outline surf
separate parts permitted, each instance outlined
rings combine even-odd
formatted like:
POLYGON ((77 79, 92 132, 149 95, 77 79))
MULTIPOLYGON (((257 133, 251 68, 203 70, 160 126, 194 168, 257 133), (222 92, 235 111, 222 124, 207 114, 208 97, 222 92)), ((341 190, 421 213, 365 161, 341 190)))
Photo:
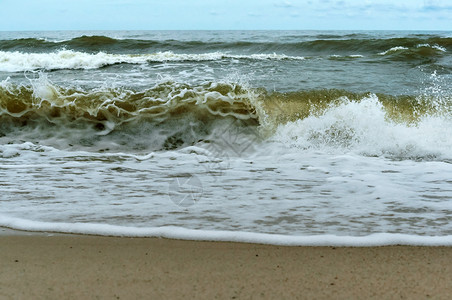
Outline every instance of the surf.
POLYGON ((230 82, 207 82, 201 85, 193 85, 171 81, 164 81, 148 89, 108 88, 89 89, 64 87, 53 84, 44 74, 32 80, 30 85, 17 85, 5 80, 0 87, 0 139, 7 143, 20 139, 47 141, 52 146, 83 148, 98 151, 102 149, 119 149, 166 150, 222 141, 229 131, 245 133, 239 140, 277 141, 291 147, 305 149, 356 151, 365 155, 387 156, 412 159, 427 158, 450 159, 452 146, 445 136, 451 136, 452 97, 446 95, 393 95, 351 92, 343 90, 311 90, 281 93, 230 82), (54 133, 56 126, 60 130, 54 133))

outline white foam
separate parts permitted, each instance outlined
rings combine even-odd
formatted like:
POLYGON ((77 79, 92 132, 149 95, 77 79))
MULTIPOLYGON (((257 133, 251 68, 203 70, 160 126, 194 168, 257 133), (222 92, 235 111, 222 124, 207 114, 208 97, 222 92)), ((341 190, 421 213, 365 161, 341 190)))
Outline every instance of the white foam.
POLYGON ((108 54, 101 52, 95 54, 91 54, 69 50, 61 50, 61 51, 50 53, 33 53, 11 52, 0 51, 0 71, 12 72, 25 71, 29 71, 39 69, 45 69, 49 70, 56 69, 94 69, 109 65, 120 63, 144 63, 146 59, 138 56, 118 55, 108 54))
POLYGON ((385 156, 403 158, 441 157, 447 159, 452 158, 452 140, 447 137, 452 137, 452 121, 450 117, 444 116, 424 116, 415 124, 396 123, 388 120, 383 106, 376 95, 372 95, 358 102, 345 100, 341 105, 329 108, 324 114, 318 116, 312 115, 306 118, 302 119, 279 126, 273 139, 293 147, 304 149, 317 149, 335 151, 350 151, 372 156, 385 156))
MULTIPOLYGON (((93 153, 67 150, 35 152, 33 148, 17 145, 15 149, 26 148, 16 157, 3 159, 0 168, 0 225, 23 230, 126 236, 160 236, 174 238, 289 244, 295 235, 297 244, 316 241, 314 235, 325 243, 362 243, 362 238, 348 240, 345 236, 360 236, 388 232, 419 236, 449 235, 452 229, 447 217, 451 209, 449 180, 452 164, 436 161, 389 160, 379 157, 365 157, 353 154, 331 155, 316 151, 301 151, 271 144, 262 146, 263 156, 244 154, 243 158, 210 154, 198 145, 175 151, 154 152, 152 156, 114 153, 93 153), (185 192, 172 186, 174 178, 193 176, 198 179, 204 191, 192 207, 178 207, 173 201, 174 192, 185 192)), ((373 235, 367 241, 378 243, 373 235)), ((3 145, 0 150, 9 148, 15 145, 3 145)))
POLYGON ((11 72, 28 71, 40 69, 52 70, 57 69, 94 69, 110 65, 123 63, 134 64, 144 64, 150 62, 185 61, 209 61, 227 59, 277 60, 303 60, 305 57, 289 56, 282 54, 262 54, 236 55, 219 52, 196 54, 177 54, 170 51, 161 52, 150 54, 135 55, 99 53, 93 54, 68 50, 61 50, 53 53, 33 53, 11 52, 0 51, 0 71, 11 72))
POLYGON ((438 50, 442 52, 446 52, 447 50, 446 48, 438 45, 423 44, 419 44, 415 47, 420 48, 424 47, 431 48, 438 50))
POLYGON ((335 55, 330 55, 330 58, 362 58, 365 56, 358 54, 351 55, 341 56, 343 55, 339 55, 333 54, 335 55))
MULTIPOLYGON (((447 50, 446 48, 435 44, 436 45, 424 44, 419 44, 415 47, 417 48, 421 48, 425 47, 426 48, 430 48, 435 49, 442 52, 446 52, 447 50)), ((397 47, 393 47, 383 52, 378 53, 378 54, 383 56, 388 54, 391 53, 403 50, 408 50, 409 48, 401 46, 395 46, 397 47)))
POLYGON ((396 46, 398 47, 393 47, 388 50, 384 51, 385 52, 380 52, 379 55, 385 55, 389 53, 398 51, 403 50, 408 50, 408 48, 406 47, 400 46, 396 46))
POLYGON ((152 237, 187 240, 202 241, 219 241, 249 243, 278 245, 291 246, 355 246, 360 247, 394 245, 442 246, 452 246, 452 235, 440 236, 421 236, 402 234, 378 233, 365 236, 348 236, 326 235, 298 236, 246 232, 224 231, 197 230, 171 226, 139 228, 104 224, 80 223, 55 223, 35 221, 5 216, 0 216, 0 226, 18 230, 41 232, 50 232, 123 237, 152 237))

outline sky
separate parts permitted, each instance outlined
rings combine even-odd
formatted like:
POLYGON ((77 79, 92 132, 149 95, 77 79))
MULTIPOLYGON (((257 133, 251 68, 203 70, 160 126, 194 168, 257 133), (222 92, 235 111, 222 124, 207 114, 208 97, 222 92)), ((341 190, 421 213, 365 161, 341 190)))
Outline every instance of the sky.
POLYGON ((33 30, 200 30, 268 30, 272 29, 287 30, 452 30, 452 0, 283 0, 136 0, 0 0, 0 31, 33 30))

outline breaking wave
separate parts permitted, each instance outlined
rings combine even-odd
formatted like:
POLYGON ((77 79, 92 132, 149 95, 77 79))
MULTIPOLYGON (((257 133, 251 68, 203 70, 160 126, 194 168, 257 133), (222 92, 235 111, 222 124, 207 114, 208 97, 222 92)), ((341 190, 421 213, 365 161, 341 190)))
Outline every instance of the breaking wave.
POLYGON ((177 54, 170 51, 160 52, 149 54, 134 55, 118 54, 109 54, 102 52, 92 54, 67 50, 60 50, 60 51, 49 53, 32 53, 10 52, 0 51, 0 71, 9 72, 16 72, 38 70, 77 69, 95 69, 111 65, 120 64, 142 64, 159 62, 182 61, 192 61, 196 62, 203 61, 211 61, 227 59, 250 60, 303 60, 305 57, 293 56, 289 56, 281 54, 264 54, 234 55, 218 52, 199 54, 177 54))
POLYGON ((452 136, 452 98, 446 95, 416 95, 394 96, 382 94, 354 93, 342 90, 316 90, 281 93, 252 88, 229 82, 209 82, 202 85, 191 85, 169 81, 160 83, 151 88, 139 91, 123 88, 105 88, 86 90, 79 88, 63 88, 52 83, 43 75, 26 86, 15 85, 6 80, 2 82, 0 89, 0 139, 1 143, 35 142, 60 148, 80 148, 92 151, 124 150, 128 151, 173 149, 203 143, 214 143, 224 139, 226 130, 242 134, 234 143, 246 140, 265 141, 275 141, 292 148, 349 151, 357 151, 365 155, 417 159, 452 159, 452 141, 448 137, 452 136))
MULTIPOLYGON (((305 118, 279 125, 273 139, 295 148, 304 149, 310 149, 333 152, 342 152, 346 149, 356 153, 368 156, 383 156, 398 159, 412 159, 416 160, 433 159, 439 159, 448 160, 452 159, 452 142, 448 137, 452 136, 452 120, 450 112, 446 114, 420 114, 415 122, 397 122, 397 118, 391 119, 389 110, 377 96, 372 94, 356 102, 345 98, 337 105, 329 107, 324 113, 316 115, 310 115, 305 118)), ((416 111, 412 107, 404 109, 416 111)), ((408 111, 403 112, 408 115, 408 111)))
POLYGON ((49 70, 62 69, 92 69, 120 63, 139 64, 173 61, 212 61, 228 59, 251 60, 302 60, 308 58, 318 57, 336 60, 370 57, 374 59, 388 59, 402 61, 423 61, 442 57, 452 50, 452 38, 431 36, 423 37, 389 38, 385 39, 365 38, 358 35, 350 35, 339 38, 324 36, 317 40, 300 40, 292 36, 289 42, 280 41, 276 42, 252 41, 252 40, 228 42, 214 41, 147 40, 131 39, 116 39, 105 36, 83 36, 63 41, 50 41, 43 39, 30 38, 7 40, 0 40, 0 71, 13 72, 41 69, 49 70))

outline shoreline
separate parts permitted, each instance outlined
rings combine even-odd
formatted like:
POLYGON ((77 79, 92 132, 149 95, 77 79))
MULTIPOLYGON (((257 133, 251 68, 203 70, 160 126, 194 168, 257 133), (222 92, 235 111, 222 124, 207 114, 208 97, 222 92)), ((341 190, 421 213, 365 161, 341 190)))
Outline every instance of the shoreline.
POLYGON ((119 299, 150 298, 227 298, 231 299, 250 298, 337 298, 342 299, 395 297, 447 299, 452 292, 450 281, 452 277, 452 247, 434 246, 327 247, 299 246, 280 246, 227 242, 211 242, 176 240, 160 238, 133 238, 44 233, 14 234, 14 230, 9 230, 8 234, 0 234, 0 283, 0 298, 34 298, 43 299, 110 298, 119 299))
POLYGON ((62 233, 39 231, 32 231, 20 230, 4 227, 0 227, 0 237, 9 236, 52 236, 56 235, 60 236, 64 235, 68 235, 69 234, 62 233))
POLYGON ((127 227, 104 224, 76 223, 48 223, 36 221, 27 221, 27 226, 22 226, 22 220, 3 218, 0 225, 0 235, 73 235, 107 237, 140 238, 161 238, 173 240, 208 242, 226 242, 280 246, 288 246, 295 247, 299 246, 314 247, 370 247, 393 246, 441 246, 448 247, 452 246, 452 235, 442 236, 430 236, 396 233, 371 233, 367 235, 359 236, 334 235, 330 234, 308 235, 288 235, 284 234, 236 231, 190 229, 179 227, 151 227, 147 228, 127 227), (12 228, 10 224, 16 224, 12 228))

